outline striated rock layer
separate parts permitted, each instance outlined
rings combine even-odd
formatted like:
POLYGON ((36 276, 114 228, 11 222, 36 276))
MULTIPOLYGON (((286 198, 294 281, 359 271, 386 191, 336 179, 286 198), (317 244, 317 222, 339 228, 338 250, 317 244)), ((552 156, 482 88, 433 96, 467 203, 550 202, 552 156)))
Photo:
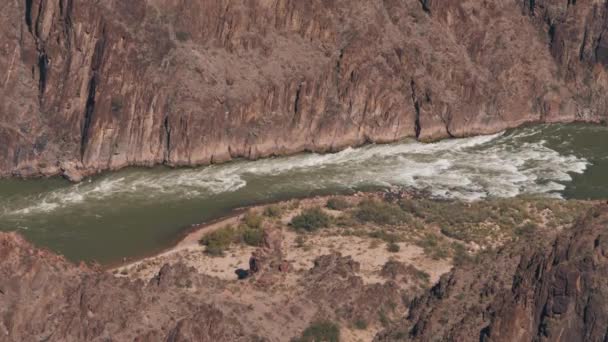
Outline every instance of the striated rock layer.
POLYGON ((593 209, 571 229, 562 233, 548 246, 540 247, 540 242, 527 242, 525 246, 511 246, 483 259, 480 264, 461 267, 442 277, 441 281, 428 294, 414 301, 406 320, 377 335, 375 341, 591 341, 606 341, 608 337, 608 255, 608 206, 604 205, 593 209))
POLYGON ((367 142, 391 142, 408 136, 425 140, 494 132, 528 122, 601 121, 607 116, 608 64, 608 6, 606 0, 557 1, 488 0, 254 0, 248 1, 116 0, 96 1, 74 0, 7 0, 0 15, 0 175, 34 176, 63 173, 74 180, 85 174, 132 165, 193 165, 222 162, 238 157, 253 158, 304 151, 331 151, 367 142))

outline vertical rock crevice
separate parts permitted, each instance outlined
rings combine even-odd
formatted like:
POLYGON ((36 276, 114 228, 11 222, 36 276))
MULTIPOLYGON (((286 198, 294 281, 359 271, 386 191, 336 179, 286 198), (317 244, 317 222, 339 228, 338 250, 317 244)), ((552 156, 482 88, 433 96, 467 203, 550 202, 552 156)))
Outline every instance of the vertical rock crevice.
POLYGON ((89 139, 89 134, 90 126, 94 110, 95 110, 96 84, 96 78, 94 75, 89 82, 88 89, 87 101, 86 101, 84 117, 82 128, 80 150, 81 161, 84 161, 84 155, 86 151, 86 147, 89 139))
POLYGON ((45 50, 43 50, 39 52, 38 62, 39 78, 39 96, 41 100, 43 96, 46 88, 47 74, 48 69, 49 65, 49 61, 48 57, 44 51, 45 50))
POLYGON ((296 93, 295 96, 294 104, 293 108, 294 112, 294 117, 299 111, 299 105, 301 92, 302 86, 302 82, 300 82, 297 87, 296 93))
POLYGON ((421 3, 423 11, 429 14, 431 13, 430 4, 430 0, 419 0, 420 4, 421 3))
POLYGON ((91 62, 91 73, 92 75, 88 87, 87 99, 85 107, 82 129, 81 136, 80 156, 83 163, 87 147, 90 137, 90 128, 95 110, 97 89, 99 85, 99 74, 102 63, 106 45, 106 32, 104 26, 101 31, 101 36, 97 42, 91 62))
POLYGON ((412 79, 410 83, 412 102, 414 106, 415 112, 415 135, 416 139, 419 139, 422 129, 420 122, 420 106, 416 93, 416 85, 414 80, 412 79))
POLYGON ((164 118, 163 122, 163 126, 165 137, 165 150, 163 160, 163 164, 167 164, 170 160, 171 144, 171 129, 168 115, 164 118))
POLYGON ((31 14, 32 8, 32 4, 33 0, 25 0, 25 21, 28 28, 29 33, 33 33, 32 26, 32 18, 31 14))

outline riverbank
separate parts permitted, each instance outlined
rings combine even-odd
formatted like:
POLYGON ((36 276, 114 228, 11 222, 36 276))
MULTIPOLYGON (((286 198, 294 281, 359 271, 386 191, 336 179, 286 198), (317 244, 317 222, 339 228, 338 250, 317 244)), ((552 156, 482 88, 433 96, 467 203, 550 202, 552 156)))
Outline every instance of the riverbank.
POLYGON ((608 131, 605 127, 585 125, 551 125, 524 128, 490 136, 445 140, 430 144, 409 141, 385 145, 373 145, 332 154, 305 154, 252 161, 240 161, 201 168, 175 169, 164 168, 144 169, 127 169, 103 175, 75 185, 59 179, 0 181, 0 230, 8 231, 17 230, 37 245, 48 248, 66 256, 71 260, 115 264, 127 259, 162 251, 176 243, 195 223, 212 221, 230 214, 236 208, 311 196, 348 193, 394 187, 427 192, 430 197, 468 201, 536 194, 540 196, 571 198, 608 198, 608 159, 604 147, 608 142, 608 131))
POLYGON ((537 198, 522 198, 495 200, 477 203, 435 200, 401 191, 382 191, 340 196, 319 196, 243 208, 230 215, 193 228, 171 247, 159 253, 109 267, 114 274, 145 279, 152 277, 162 265, 184 262, 201 273, 227 280, 235 279, 234 271, 238 269, 248 269, 250 256, 254 254, 257 248, 239 241, 230 244, 220 258, 205 252, 208 247, 201 243, 205 238, 219 231, 247 225, 248 216, 254 215, 264 221, 262 230, 276 230, 281 232, 283 251, 286 261, 300 269, 307 269, 315 258, 328 253, 337 252, 352 257, 368 271, 363 279, 373 282, 382 266, 391 259, 410 263, 428 273, 432 282, 438 281, 440 275, 448 271, 455 258, 469 257, 481 251, 498 247, 506 242, 534 232, 537 228, 546 231, 563 229, 581 211, 595 203, 591 201, 566 201, 537 198), (328 214, 334 228, 307 235, 293 229, 292 222, 293 218, 312 208, 320 208, 328 214), (382 241, 387 243, 395 242, 399 251, 390 252, 388 248, 377 248, 382 241), (371 222, 360 221, 361 210, 370 210, 371 222), (332 201, 342 203, 345 208, 331 209, 332 201), (366 203, 378 203, 373 209, 365 208, 366 203), (303 237, 308 240, 309 248, 303 248, 303 237), (276 211, 276 216, 269 216, 268 211, 276 211), (397 228, 390 222, 397 219, 397 228))
POLYGON ((507 130, 520 129, 545 124, 589 124, 601 126, 606 126, 606 120, 599 118, 591 118, 587 120, 581 120, 574 118, 559 117, 548 121, 541 121, 534 119, 524 119, 506 124, 502 124, 491 128, 480 129, 474 133, 470 132, 458 136, 452 135, 445 131, 438 136, 434 136, 418 139, 413 135, 398 136, 394 139, 385 139, 371 140, 361 137, 357 142, 333 146, 324 146, 313 148, 302 148, 290 150, 275 151, 252 155, 248 154, 230 155, 225 158, 211 158, 208 162, 186 163, 168 163, 164 160, 126 163, 105 168, 93 167, 86 167, 78 160, 57 162, 55 166, 48 166, 38 169, 27 166, 24 171, 14 170, 0 173, 0 179, 5 178, 33 179, 55 177, 60 176, 74 183, 79 183, 89 178, 99 176, 105 173, 118 171, 128 168, 144 168, 167 167, 175 169, 186 168, 196 168, 214 165, 222 165, 241 160, 251 161, 279 157, 287 157, 305 153, 312 153, 327 154, 338 153, 347 149, 363 147, 369 145, 380 145, 397 143, 407 139, 414 139, 423 143, 434 143, 445 140, 468 138, 483 135, 493 135, 507 130))

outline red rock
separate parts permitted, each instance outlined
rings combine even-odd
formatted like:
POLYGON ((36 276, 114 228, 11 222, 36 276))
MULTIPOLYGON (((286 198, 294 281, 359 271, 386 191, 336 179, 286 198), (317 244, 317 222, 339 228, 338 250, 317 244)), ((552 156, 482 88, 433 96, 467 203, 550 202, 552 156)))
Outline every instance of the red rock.
POLYGON ((369 142, 388 142, 415 135, 423 140, 495 132, 527 122, 598 121, 607 118, 608 62, 606 31, 606 7, 593 0, 569 2, 555 0, 517 1, 447 0, 443 1, 359 0, 312 1, 181 1, 171 0, 143 1, 30 0, 5 2, 0 20, 0 176, 27 176, 60 174, 77 181, 94 172, 132 165, 193 165, 223 162, 237 157, 256 158, 307 150, 324 152, 369 142))

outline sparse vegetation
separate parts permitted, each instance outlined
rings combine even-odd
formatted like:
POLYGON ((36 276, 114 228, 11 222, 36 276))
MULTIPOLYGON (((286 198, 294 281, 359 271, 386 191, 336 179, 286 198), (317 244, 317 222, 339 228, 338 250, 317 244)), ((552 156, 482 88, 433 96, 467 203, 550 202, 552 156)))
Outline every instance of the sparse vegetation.
POLYGON ((452 244, 453 256, 453 261, 454 265, 459 266, 470 262, 474 260, 473 259, 468 253, 466 250, 465 246, 462 244, 457 242, 453 242, 452 244))
POLYGON ((368 326, 368 322, 362 319, 359 319, 355 321, 354 326, 356 329, 361 330, 366 330, 368 326))
POLYGON ((515 229, 515 234, 521 237, 529 237, 533 235, 536 231, 538 229, 537 225, 531 222, 528 222, 520 226, 515 229))
POLYGON ((387 250, 392 253, 396 253, 400 251, 400 247, 397 243, 393 242, 387 244, 387 250))
POLYGON ((331 220, 329 216, 321 209, 317 207, 305 209, 302 213, 294 217, 290 223, 293 228, 299 231, 303 231, 312 232, 317 230, 321 228, 325 228, 329 226, 331 220))
POLYGON ((188 32, 180 31, 179 31, 175 34, 178 41, 184 42, 190 40, 191 36, 188 32))
POLYGON ((202 245, 206 246, 205 252, 212 256, 222 256, 225 250, 235 241, 236 235, 236 230, 231 226, 226 226, 225 228, 219 229, 204 236, 200 241, 202 245))
POLYGON ((381 202, 376 200, 365 200, 360 203, 354 216, 361 222, 369 222, 381 225, 395 225, 409 221, 410 215, 402 210, 399 206, 393 204, 381 202))
POLYGON ((246 213, 246 214, 243 218, 243 223, 248 227, 252 229, 260 229, 262 226, 263 220, 264 220, 262 216, 251 210, 246 213))
POLYGON ((243 231, 242 237, 244 242, 248 245, 256 247, 261 246, 264 240, 264 231, 261 229, 254 229, 248 228, 243 231))
POLYGON ((202 245, 206 246, 205 251, 209 256, 223 256, 226 249, 228 249, 232 243, 243 243, 255 247, 260 246, 263 242, 264 232, 262 228, 263 218, 255 213, 253 212, 248 212, 243 219, 243 223, 237 227, 227 226, 212 232, 204 236, 200 241, 202 245))
POLYGON ((369 237, 382 240, 388 243, 393 243, 401 241, 401 239, 398 235, 390 233, 384 230, 376 230, 369 233, 368 234, 369 237))
POLYGON ((425 236, 416 243, 424 249, 424 253, 432 258, 436 260, 443 259, 448 257, 448 248, 442 238, 438 236, 428 232, 425 236))
POLYGON ((337 217, 333 220, 335 225, 341 227, 352 227, 357 226, 358 222, 354 220, 352 216, 349 214, 344 214, 337 217))
POLYGON ((306 242, 305 238, 302 235, 298 235, 295 240, 295 243, 297 248, 301 248, 305 246, 306 242))
POLYGON ((384 310, 381 310, 378 312, 379 316, 379 320, 383 327, 387 327, 390 323, 390 321, 384 310))
POLYGON ((326 206, 328 209, 341 211, 350 208, 351 206, 349 202, 342 198, 336 197, 332 197, 334 198, 331 198, 327 201, 326 206))
POLYGON ((332 322, 326 321, 319 321, 313 323, 303 332, 301 337, 292 339, 292 342, 336 342, 340 341, 340 331, 339 326, 332 322))
POLYGON ((276 218, 281 216, 283 212, 280 206, 276 205, 269 205, 271 206, 267 206, 264 210, 264 216, 272 218, 276 218))

